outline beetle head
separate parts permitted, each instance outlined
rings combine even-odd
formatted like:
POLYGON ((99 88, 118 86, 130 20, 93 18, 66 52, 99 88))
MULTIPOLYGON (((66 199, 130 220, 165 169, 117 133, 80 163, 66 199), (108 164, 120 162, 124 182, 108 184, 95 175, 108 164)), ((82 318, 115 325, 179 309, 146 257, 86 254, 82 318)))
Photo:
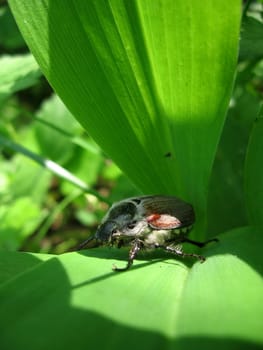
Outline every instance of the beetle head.
POLYGON ((116 204, 112 206, 105 218, 104 218, 95 235, 95 239, 102 242, 108 243, 112 242, 121 238, 133 237, 140 232, 143 226, 148 225, 145 221, 142 225, 142 220, 139 220, 137 207, 135 203, 126 200, 116 204))
POLYGON ((110 242, 111 240, 112 235, 116 230, 117 232, 117 223, 114 221, 109 221, 107 220, 99 226, 95 235, 94 238, 102 243, 105 242, 110 242))

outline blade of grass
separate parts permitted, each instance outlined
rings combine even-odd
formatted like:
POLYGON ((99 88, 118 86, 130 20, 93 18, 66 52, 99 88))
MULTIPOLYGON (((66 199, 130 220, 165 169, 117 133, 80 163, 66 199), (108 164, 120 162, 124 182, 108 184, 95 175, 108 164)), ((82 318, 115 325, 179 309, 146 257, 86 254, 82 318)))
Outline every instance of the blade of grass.
POLYGON ((91 194, 95 196, 100 200, 108 204, 111 204, 105 197, 101 196, 98 192, 91 189, 86 183, 75 176, 67 170, 58 164, 49 159, 46 159, 35 153, 5 137, 0 135, 0 143, 1 145, 20 153, 34 161, 47 169, 57 176, 73 184, 77 187, 81 189, 83 192, 91 194))

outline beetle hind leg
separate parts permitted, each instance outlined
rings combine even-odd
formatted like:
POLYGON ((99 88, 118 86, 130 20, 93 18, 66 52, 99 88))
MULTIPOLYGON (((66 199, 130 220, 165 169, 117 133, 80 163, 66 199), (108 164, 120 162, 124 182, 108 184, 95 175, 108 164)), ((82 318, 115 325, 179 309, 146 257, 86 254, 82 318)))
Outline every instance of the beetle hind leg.
POLYGON ((178 246, 169 246, 165 247, 165 250, 168 252, 170 252, 184 258, 187 257, 191 257, 195 258, 199 260, 203 263, 206 259, 204 256, 192 253, 184 253, 182 250, 182 246, 180 245, 176 245, 178 246))

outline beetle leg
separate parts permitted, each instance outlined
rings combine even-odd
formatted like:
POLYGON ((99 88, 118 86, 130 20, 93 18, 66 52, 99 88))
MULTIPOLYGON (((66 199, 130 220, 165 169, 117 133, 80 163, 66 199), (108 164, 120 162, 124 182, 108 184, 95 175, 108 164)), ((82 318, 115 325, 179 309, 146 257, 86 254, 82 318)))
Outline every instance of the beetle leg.
POLYGON ((199 247, 203 247, 207 245, 208 243, 212 242, 216 242, 220 241, 216 238, 208 240, 204 242, 200 242, 189 239, 186 236, 183 240, 183 242, 185 242, 195 245, 199 247))
POLYGON ((167 251, 182 257, 193 257, 198 259, 202 262, 203 262, 207 259, 205 257, 197 254, 191 253, 184 253, 182 250, 182 246, 178 245, 176 246, 166 246, 165 249, 167 251))
POLYGON ((139 240, 135 240, 129 253, 129 256, 127 264, 124 268, 119 268, 115 265, 114 264, 112 269, 119 272, 126 271, 132 266, 133 262, 133 261, 136 257, 138 252, 139 252, 141 248, 141 244, 139 240))

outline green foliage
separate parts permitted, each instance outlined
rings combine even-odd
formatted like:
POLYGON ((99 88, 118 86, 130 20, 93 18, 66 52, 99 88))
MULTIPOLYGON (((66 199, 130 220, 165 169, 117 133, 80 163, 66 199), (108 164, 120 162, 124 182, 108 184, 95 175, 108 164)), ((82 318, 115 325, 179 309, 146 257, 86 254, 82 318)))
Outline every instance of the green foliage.
MULTIPOLYGON (((0 162, 0 312, 4 316, 0 322, 1 349, 38 348, 68 349, 74 347, 121 348, 166 349, 217 348, 236 349, 259 348, 263 345, 262 295, 263 291, 261 250, 262 242, 262 96, 263 76, 261 3, 252 0, 243 14, 239 55, 235 85, 232 93, 237 60, 240 23, 240 2, 226 0, 195 2, 188 0, 124 1, 120 0, 68 1, 65 7, 60 0, 27 1, 10 0, 10 5, 21 32, 46 77, 65 104, 47 87, 32 56, 19 53, 23 44, 16 29, 2 42, 10 56, 1 57, 0 80, 1 105, 0 138, 1 155, 0 162), (218 235, 220 243, 213 243, 201 252, 208 258, 204 264, 182 261, 160 251, 141 253, 130 271, 118 274, 111 271, 112 264, 124 265, 129 251, 104 248, 58 255, 40 253, 63 253, 94 232, 107 208, 106 203, 141 193, 166 193, 180 196, 194 205, 197 217, 193 238, 218 235), (38 253, 10 252, 19 249, 38 253), (80 224, 88 225, 84 231, 80 224), (90 136, 102 147, 103 152, 90 136)), ((2 8, 3 28, 16 28, 7 8, 2 8)))
POLYGON ((40 148, 41 153, 47 155, 45 156, 62 165, 66 164, 72 156, 74 152, 74 144, 68 145, 68 133, 74 135, 78 133, 78 128, 81 132, 82 129, 62 103, 57 96, 54 96, 47 101, 45 101, 42 107, 37 114, 38 121, 41 121, 35 125, 35 132, 40 148), (61 128, 66 135, 64 135, 60 130, 56 130, 56 127, 61 128), (52 125, 52 128, 49 126, 52 125))
POLYGON ((5 49, 5 51, 10 51, 19 49, 23 49, 25 47, 25 43, 17 27, 10 10, 8 6, 2 6, 0 9, 0 20, 1 24, 0 29, 0 39, 1 47, 5 49))
POLYGON ((262 241, 261 230, 250 227, 225 233, 221 238, 220 245, 215 245, 209 249, 207 262, 203 264, 197 263, 191 268, 186 266, 183 262, 154 255, 147 255, 136 261, 133 269, 126 273, 114 273, 111 269, 112 261, 121 266, 119 259, 125 259, 127 252, 114 249, 101 248, 105 259, 101 259, 98 249, 82 253, 72 253, 61 255, 59 257, 18 253, 9 260, 4 253, 0 259, 6 264, 1 269, 0 280, 5 280, 0 286, 0 309, 3 316, 0 321, 1 349, 15 349, 22 347, 30 350, 51 347, 57 349, 69 349, 74 345, 80 348, 87 346, 100 348, 120 349, 124 347, 131 350, 138 346, 142 349, 167 349, 172 348, 187 349, 191 348, 216 349, 226 348, 231 349, 255 349, 262 341, 262 293, 262 265, 260 252, 262 241), (242 276, 242 290, 238 274, 242 276), (5 277, 1 276, 7 270, 5 277))
POLYGON ((0 103, 10 95, 15 92, 26 88, 30 86, 35 84, 41 73, 38 66, 32 55, 28 55, 6 56, 1 57, 0 66, 0 79, 1 83, 0 96, 0 103))
POLYGON ((254 122, 253 127, 251 131, 247 154, 245 172, 245 188, 247 208, 249 216, 249 221, 251 224, 258 225, 258 224, 263 225, 263 209, 261 204, 263 200, 263 181, 262 166, 258 166, 261 164, 262 160, 263 138, 262 139, 263 131, 263 122, 262 107, 258 117, 254 122))
POLYGON ((175 194, 193 203, 198 219, 196 236, 202 237, 205 228, 206 198, 210 173, 223 124, 232 88, 237 52, 237 38, 239 31, 240 10, 239 1, 234 4, 224 1, 200 3, 189 1, 175 3, 171 1, 136 1, 132 2, 112 1, 69 2, 67 6, 61 8, 60 1, 31 1, 20 7, 17 1, 11 1, 20 28, 47 78, 74 115, 100 145, 122 169, 143 193, 154 193, 175 194), (218 17, 217 13, 229 13, 218 17), (37 6, 39 15, 34 15, 37 6))

